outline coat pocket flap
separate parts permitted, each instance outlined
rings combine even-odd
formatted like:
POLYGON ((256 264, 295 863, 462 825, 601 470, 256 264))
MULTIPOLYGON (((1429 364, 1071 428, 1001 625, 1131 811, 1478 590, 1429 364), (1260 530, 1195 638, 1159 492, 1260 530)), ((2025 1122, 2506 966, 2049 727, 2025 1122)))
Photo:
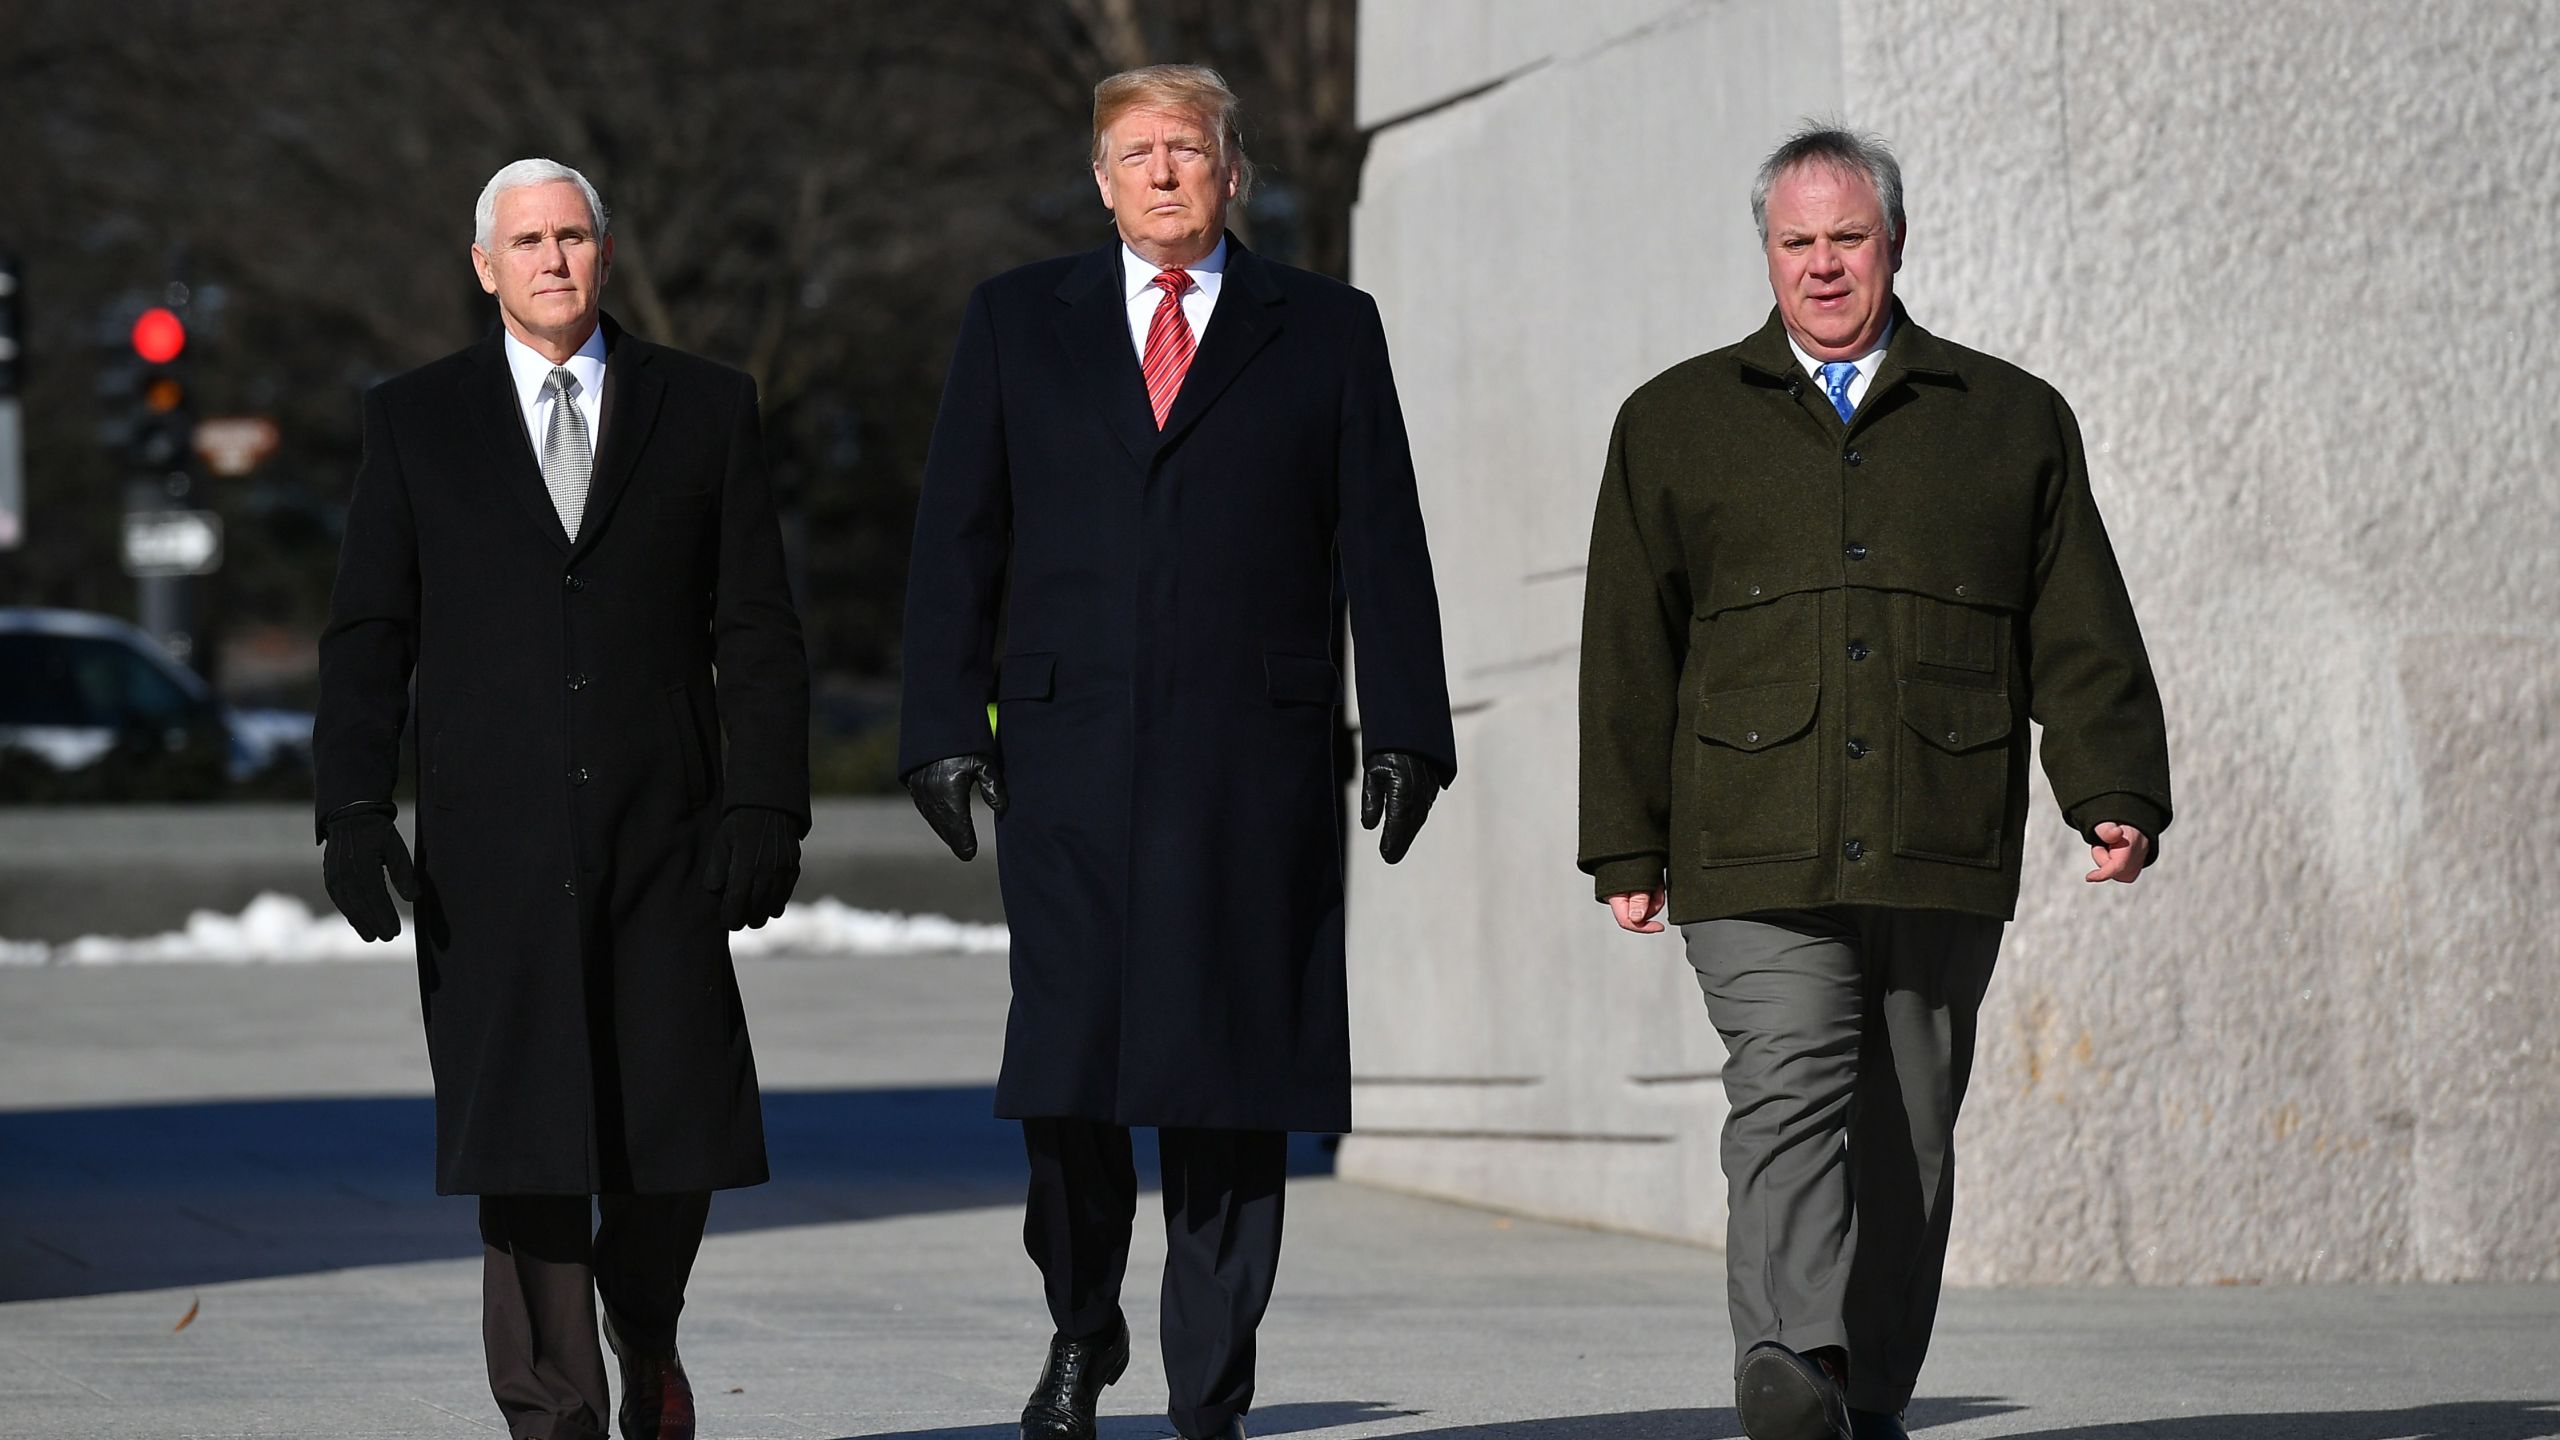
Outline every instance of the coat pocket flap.
POLYGON ((1811 725, 1818 711, 1819 681, 1758 686, 1706 695, 1702 701, 1698 729, 1704 739, 1744 751, 1762 750, 1795 738, 1811 725))
POLYGON ((1269 697, 1275 702, 1332 705, 1340 703, 1341 682, 1338 670, 1330 659, 1265 652, 1266 676, 1269 697))
POLYGON ((2009 696, 2003 692, 1974 690, 1922 681, 1901 681, 1901 713, 1904 723, 1924 740, 1948 752, 1961 753, 2003 741, 2010 735, 2013 721, 2009 696))
POLYGON ((1000 663, 995 698, 1000 701, 1017 700, 1048 700, 1053 694, 1055 664, 1057 657, 1055 653, 1033 653, 1005 656, 1000 663))

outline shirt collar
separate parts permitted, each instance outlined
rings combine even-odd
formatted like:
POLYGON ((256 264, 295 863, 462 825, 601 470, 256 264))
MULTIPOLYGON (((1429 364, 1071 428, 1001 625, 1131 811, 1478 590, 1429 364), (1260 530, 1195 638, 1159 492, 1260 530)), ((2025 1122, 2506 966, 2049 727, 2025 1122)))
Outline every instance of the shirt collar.
MULTIPOLYGON (((1888 323, 1874 347, 1853 361, 1861 378, 1872 378, 1882 359, 1893 337, 1898 322, 1893 318, 1888 318, 1888 323)), ((1796 339, 1791 331, 1786 331, 1787 345, 1810 377, 1820 380, 1823 363, 1809 354, 1796 339)))
MULTIPOLYGON (((1152 285, 1161 268, 1141 257, 1124 240, 1122 250, 1124 277, 1124 298, 1134 301, 1152 285)), ((1223 235, 1212 252, 1201 260, 1183 268, 1202 291, 1214 296, 1222 279, 1228 256, 1228 242, 1223 235)))
MULTIPOLYGON (((545 382, 554 364, 521 340, 511 331, 503 331, 504 348, 520 401, 529 407, 543 398, 545 382)), ((566 361, 566 367, 578 381, 582 398, 599 396, 606 364, 606 352, 602 326, 600 322, 579 351, 566 361)))

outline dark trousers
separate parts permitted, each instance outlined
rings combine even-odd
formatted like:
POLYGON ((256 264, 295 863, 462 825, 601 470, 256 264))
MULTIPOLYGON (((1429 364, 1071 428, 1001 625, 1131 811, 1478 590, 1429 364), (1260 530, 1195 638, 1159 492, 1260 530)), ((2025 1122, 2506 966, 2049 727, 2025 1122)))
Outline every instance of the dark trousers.
POLYGON ((1729 1057, 1723 1073, 1729 1108, 1721 1155, 1729 1184, 1728 1289, 1738 1355, 1764 1339, 1801 1351, 1838 1346, 1848 1355, 1849 1403, 1863 1409, 1898 1413, 1909 1401, 1932 1336, 1956 1183, 1952 1138, 1974 1052, 1977 1014, 1990 981, 2004 925, 1996 919, 1948 912, 1829 907, 1757 914, 1684 926, 1688 954, 1729 1057))
MULTIPOLYGON (((1158 1130, 1168 1249, 1161 1300, 1161 1341, 1169 1391, 1169 1418, 1180 1434, 1212 1436, 1249 1410, 1253 1393, 1256 1332, 1272 1293, 1281 1243, 1287 1140, 1285 1132, 1168 1128, 1158 1130)), ((1031 1173, 1025 1228, 1025 1248, 1041 1271, 1052 1320, 1060 1334, 1082 1341, 1107 1337, 1123 1322, 1119 1304, 1139 1192, 1128 1128, 1077 1119, 1031 1119, 1023 1122, 1031 1173)))
POLYGON ((618 1352, 636 1357, 672 1355, 686 1285, 704 1232, 710 1196, 706 1193, 656 1195, 554 1196, 483 1196, 479 1207, 484 1256, 483 1306, 484 1344, 493 1394, 515 1440, 605 1440, 612 1411, 597 1324, 598 1298, 618 1352))

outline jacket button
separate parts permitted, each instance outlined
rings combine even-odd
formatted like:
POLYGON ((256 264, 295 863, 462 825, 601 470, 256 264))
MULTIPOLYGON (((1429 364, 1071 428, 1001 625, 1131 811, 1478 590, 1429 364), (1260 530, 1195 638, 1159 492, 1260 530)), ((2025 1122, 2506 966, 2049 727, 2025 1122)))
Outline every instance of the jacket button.
POLYGON ((1951 731, 1946 733, 1945 738, 1946 743, 1952 746, 1960 743, 1958 732, 1951 731))
POLYGON ((572 591, 581 591, 585 588, 585 583, 582 578, 574 574, 564 574, 564 587, 572 591))
POLYGON ((1844 462, 1851 467, 1857 467, 1863 464, 1863 458, 1860 452, 1853 450, 1849 450, 1843 455, 1844 462))
POLYGON ((1847 648, 1848 659, 1853 662, 1863 662, 1872 652, 1864 643, 1852 641, 1847 648))
POLYGON ((1858 862, 1862 861, 1866 848, 1861 840, 1851 839, 1844 846, 1844 855, 1850 862, 1858 862))
POLYGON ((1853 543, 1845 548, 1844 553, 1851 562, 1863 562, 1868 556, 1868 550, 1863 544, 1853 543))
POLYGON ((1967 595, 1967 587, 1963 585, 1959 585, 1954 588, 1954 594, 1959 597, 1963 597, 1967 595))
POLYGON ((569 781, 574 785, 584 785, 591 779, 591 772, 583 766, 571 771, 568 776, 569 781))
POLYGON ((1756 731, 1751 731, 1746 733, 1746 743, 1758 743, 1760 739, 1760 734, 1756 731))
POLYGON ((1871 753, 1871 748, 1861 740, 1854 739, 1849 740, 1846 747, 1849 758, 1855 760, 1864 758, 1871 753))
POLYGON ((1762 587, 1755 585, 1748 588, 1748 593, 1749 597, 1758 598, 1762 593, 1762 587))
POLYGON ((590 682, 590 677, 583 673, 576 673, 569 676, 567 682, 569 688, 574 691, 584 689, 590 682))
POLYGON ((562 887, 565 894, 574 897, 576 892, 574 881, 564 881, 562 887))

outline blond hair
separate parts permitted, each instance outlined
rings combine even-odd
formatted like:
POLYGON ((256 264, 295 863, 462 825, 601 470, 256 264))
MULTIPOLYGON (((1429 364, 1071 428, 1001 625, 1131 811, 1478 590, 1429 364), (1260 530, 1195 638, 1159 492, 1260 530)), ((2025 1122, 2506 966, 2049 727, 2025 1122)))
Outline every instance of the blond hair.
POLYGON ((1158 108, 1188 113, 1199 117, 1208 129, 1212 156, 1233 169, 1237 178, 1236 200, 1240 202, 1250 195, 1255 171, 1243 147, 1240 123, 1240 102, 1216 69, 1195 65, 1157 64, 1120 72, 1104 79, 1095 87, 1092 129, 1092 164, 1101 165, 1108 128, 1134 108, 1158 108))

